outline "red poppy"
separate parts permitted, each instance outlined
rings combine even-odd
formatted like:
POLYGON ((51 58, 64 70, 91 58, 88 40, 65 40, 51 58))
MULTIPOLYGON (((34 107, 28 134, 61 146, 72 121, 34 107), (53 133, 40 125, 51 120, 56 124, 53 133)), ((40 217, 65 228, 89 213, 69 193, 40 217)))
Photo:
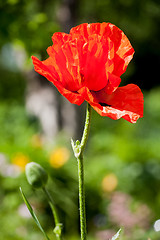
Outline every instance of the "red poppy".
POLYGON ((85 100, 102 116, 107 116, 113 119, 123 118, 130 122, 135 123, 139 117, 143 117, 143 96, 138 86, 133 84, 129 84, 123 87, 118 87, 121 81, 120 77, 125 71, 134 53, 134 51, 128 39, 122 31, 114 25, 110 23, 95 23, 89 24, 85 23, 73 28, 72 28, 69 34, 63 33, 54 33, 52 39, 54 44, 47 49, 49 56, 45 61, 39 61, 36 57, 32 57, 33 63, 36 71, 45 77, 54 84, 61 94, 65 97, 72 103, 79 105, 85 100))

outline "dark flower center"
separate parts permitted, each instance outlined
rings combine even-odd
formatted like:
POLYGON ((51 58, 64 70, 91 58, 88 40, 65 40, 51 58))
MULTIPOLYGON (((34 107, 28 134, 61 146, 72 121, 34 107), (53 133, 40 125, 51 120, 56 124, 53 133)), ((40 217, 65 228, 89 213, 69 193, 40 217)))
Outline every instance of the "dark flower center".
POLYGON ((111 107, 111 105, 104 103, 100 102, 98 103, 102 106, 107 106, 111 107))

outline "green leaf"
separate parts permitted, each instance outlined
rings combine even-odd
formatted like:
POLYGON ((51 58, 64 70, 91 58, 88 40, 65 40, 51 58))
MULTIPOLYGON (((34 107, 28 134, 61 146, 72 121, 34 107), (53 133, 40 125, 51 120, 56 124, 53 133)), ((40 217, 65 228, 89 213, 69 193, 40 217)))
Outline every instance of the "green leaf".
POLYGON ((121 229, 119 229, 119 231, 113 236, 111 240, 118 240, 120 237, 121 229))
POLYGON ((20 187, 20 191, 24 201, 31 215, 36 223, 38 227, 44 235, 47 240, 51 240, 49 238, 43 229, 37 217, 32 208, 30 204, 26 198, 21 188, 20 187))

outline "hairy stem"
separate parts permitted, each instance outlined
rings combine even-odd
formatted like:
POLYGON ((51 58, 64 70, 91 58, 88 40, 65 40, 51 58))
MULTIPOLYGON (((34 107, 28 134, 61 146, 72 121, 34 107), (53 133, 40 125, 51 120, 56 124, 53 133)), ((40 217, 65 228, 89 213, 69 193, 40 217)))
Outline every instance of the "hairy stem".
POLYGON ((86 227, 86 217, 85 200, 85 196, 84 177, 84 167, 83 158, 83 154, 87 141, 89 133, 90 126, 91 120, 91 107, 87 102, 87 107, 85 124, 83 133, 81 141, 81 143, 78 141, 74 144, 72 140, 72 145, 75 156, 77 158, 78 164, 78 170, 79 188, 79 199, 80 213, 80 217, 81 235, 81 240, 86 240, 86 232, 87 234, 86 227))
POLYGON ((87 103, 87 105, 86 116, 84 129, 81 141, 81 153, 83 156, 83 152, 84 150, 88 139, 89 133, 91 122, 91 115, 92 109, 89 103, 87 103))

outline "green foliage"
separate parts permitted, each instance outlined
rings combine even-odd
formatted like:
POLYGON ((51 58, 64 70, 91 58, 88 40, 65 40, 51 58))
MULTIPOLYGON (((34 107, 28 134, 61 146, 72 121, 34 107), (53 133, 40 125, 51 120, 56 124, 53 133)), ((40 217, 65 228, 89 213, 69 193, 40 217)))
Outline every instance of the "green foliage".
POLYGON ((10 73, 7 69, 4 69, 0 67, 1 78, 0 87, 0 101, 4 101, 4 100, 8 102, 14 101, 15 102, 24 102, 25 83, 24 79, 20 73, 18 72, 14 72, 10 73))
POLYGON ((32 217, 36 223, 41 232, 42 232, 47 240, 49 240, 49 238, 42 227, 33 209, 28 201, 21 188, 20 187, 20 191, 24 201, 32 217))
POLYGON ((58 1, 43 1, 33 0, 35 1, 30 0, 28 1, 24 0, 20 1, 18 0, 14 1, 8 0, 10 1, 1 1, 0 8, 1 22, 4 22, 0 29, 1 33, 0 46, 3 46, 7 42, 13 42, 18 39, 24 44, 26 50, 30 53, 41 52, 44 46, 47 47, 51 41, 50 40, 49 36, 51 37, 54 31, 58 31, 59 27, 55 19, 55 10, 58 1), (45 29, 45 35, 43 30, 41 29, 45 29))
MULTIPOLYGON (((47 55, 46 50, 48 46, 52 44, 51 37, 54 32, 62 30, 57 20, 59 7, 62 2, 57 0, 52 1, 48 0, 1 0, 0 5, 1 24, 0 29, 0 70, 1 74, 0 87, 0 191, 1 206, 0 213, 1 239, 10 240, 42 240, 43 238, 27 213, 18 190, 21 185, 38 216, 49 236, 53 234, 52 229, 51 211, 46 203, 46 199, 40 190, 36 192, 28 186, 24 173, 24 165, 28 162, 35 161, 46 168, 50 176, 48 186, 60 213, 60 218, 64 223, 64 229, 65 239, 72 240, 79 240, 78 231, 79 227, 78 214, 77 164, 72 153, 68 162, 57 169, 49 160, 54 149, 64 147, 71 151, 69 140, 60 135, 53 144, 45 144, 38 139, 41 134, 39 122, 26 114, 23 103, 26 89, 25 72, 29 64, 31 69, 31 60, 28 60, 33 53, 44 59, 47 55), (24 65, 16 61, 20 58, 22 52, 24 56, 24 65), (18 50, 18 56, 13 52, 18 50)), ((146 204, 153 213, 147 230, 142 229, 138 226, 134 226, 129 237, 124 233, 123 240, 142 240, 146 239, 159 240, 159 234, 154 231, 152 226, 155 220, 160 218, 159 214, 160 196, 159 190, 160 180, 160 153, 159 149, 160 135, 160 89, 156 88, 145 94, 145 111, 144 118, 139 120, 134 126, 122 119, 117 121, 100 117, 97 113, 93 113, 90 138, 85 155, 85 170, 88 230, 89 234, 88 240, 93 240, 99 231, 111 229, 116 231, 120 226, 110 220, 108 208, 113 194, 118 191, 131 197, 130 211, 134 212, 142 204, 146 204), (108 191, 103 185, 104 178, 110 176, 115 183, 112 190, 108 191)), ((86 22, 111 22, 121 28, 129 38, 136 51, 134 59, 122 78, 124 83, 130 76, 130 82, 135 82, 149 89, 154 85, 159 84, 159 61, 160 47, 159 40, 160 6, 158 0, 115 0, 81 0, 79 4, 76 17, 75 24, 86 22)))
MULTIPOLYGON (((91 1, 92 0, 87 1, 83 0, 80 5, 79 17, 81 22, 86 21, 86 16, 89 22, 95 22, 111 22, 113 23, 125 31, 128 36, 134 40, 134 45, 138 46, 140 44, 146 42, 152 41, 156 43, 156 51, 160 52, 160 48, 157 40, 152 36, 158 36, 159 34, 158 28, 159 24, 159 17, 160 9, 159 2, 155 0, 154 1, 150 0, 145 1, 131 0, 112 0, 114 1, 109 0, 91 1)), ((141 52, 143 51, 139 49, 141 52)))
POLYGON ((120 190, 130 193, 137 199, 147 202, 154 210, 158 218, 159 190, 158 192, 160 181, 160 157, 159 146, 160 138, 159 134, 160 128, 158 120, 159 112, 157 110, 160 105, 159 97, 160 93, 160 89, 155 89, 145 96, 145 109, 144 118, 139 120, 136 125, 128 123, 122 119, 118 121, 114 121, 105 118, 101 119, 97 115, 93 117, 94 124, 92 121, 91 134, 92 136, 89 143, 89 151, 88 153, 90 161, 87 161, 88 167, 93 174, 87 175, 89 183, 98 190, 99 185, 106 173, 114 172, 118 179, 120 190), (97 165, 97 159, 102 164, 97 165), (154 195, 154 202, 152 200, 154 195))
MULTIPOLYGON (((160 179, 159 174, 160 170, 159 137, 159 120, 160 116, 158 111, 160 103, 159 99, 160 93, 160 89, 154 89, 145 95, 145 117, 141 119, 135 124, 131 124, 123 120, 113 121, 110 119, 102 118, 95 112, 93 112, 90 137, 85 156, 85 168, 87 211, 87 215, 89 232, 98 231, 116 227, 120 227, 109 220, 96 223, 94 219, 101 214, 107 219, 108 214, 106 209, 110 201, 111 194, 117 191, 125 193, 132 197, 132 202, 130 206, 130 211, 135 211, 142 203, 148 205, 152 212, 152 218, 150 222, 150 230, 145 233, 136 227, 132 233, 132 240, 144 240, 144 236, 149 237, 153 240, 159 240, 158 233, 154 232, 152 228, 153 222, 159 218, 159 208, 160 200, 159 189, 160 179), (117 180, 117 185, 107 193, 103 186, 103 179, 111 173, 117 180)), ((39 127, 26 114, 22 106, 5 104, 0 104, 0 124, 4 127, 0 129, 1 138, 0 139, 0 151, 6 158, 6 165, 8 169, 18 163, 15 160, 15 156, 20 153, 28 157, 28 161, 36 161, 46 168, 50 176, 48 186, 60 213, 60 218, 64 223, 64 234, 69 236, 73 235, 73 239, 77 239, 78 224, 78 220, 77 164, 72 153, 68 162, 58 168, 54 168, 49 161, 51 152, 58 147, 65 146, 71 152, 68 139, 66 141, 60 134, 57 144, 36 146, 31 141, 33 136, 39 134, 39 127)), ((47 224, 50 220, 51 214, 44 195, 40 191, 33 192, 27 182, 22 170, 17 174, 7 173, 1 162, 0 180, 1 190, 0 196, 2 200, 1 220, 2 233, 3 239, 9 240, 11 239, 20 240, 22 232, 20 228, 24 227, 27 235, 23 234, 23 240, 41 238, 36 227, 31 227, 33 223, 32 220, 27 218, 19 213, 22 204, 23 204, 17 189, 21 185, 25 191, 29 200, 39 213, 40 221, 44 223, 44 228, 49 236, 51 231, 53 224, 47 224), (14 216, 14 222, 9 219, 14 216), (6 228, 8 223, 11 228, 6 228)), ((127 236, 124 235, 124 239, 128 240, 127 236)), ((90 236, 91 239, 95 237, 90 236)))

